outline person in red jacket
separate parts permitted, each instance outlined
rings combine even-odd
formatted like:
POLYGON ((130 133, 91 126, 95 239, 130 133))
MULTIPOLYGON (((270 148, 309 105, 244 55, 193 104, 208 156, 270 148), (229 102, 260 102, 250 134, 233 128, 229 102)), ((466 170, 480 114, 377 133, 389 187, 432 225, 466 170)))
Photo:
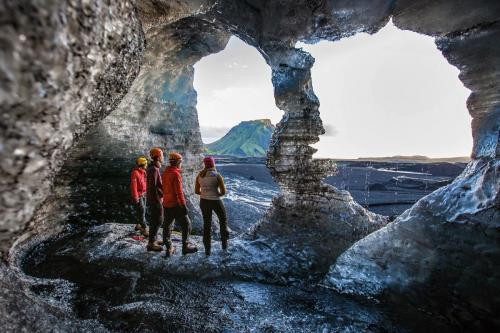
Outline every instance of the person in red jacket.
POLYGON ((151 219, 147 249, 149 251, 162 251, 161 243, 156 241, 157 232, 163 221, 163 209, 162 205, 163 197, 163 192, 162 181, 160 173, 160 168, 164 159, 162 150, 159 148, 152 148, 150 151, 150 156, 152 160, 146 171, 147 184, 146 189, 146 198, 151 214, 151 219))
POLYGON ((136 161, 136 167, 132 171, 131 175, 130 188, 132 200, 136 211, 136 221, 135 230, 141 232, 144 236, 148 237, 148 232, 146 228, 145 206, 146 204, 145 200, 146 186, 146 172, 147 160, 143 157, 139 157, 136 161))
POLYGON ((172 244, 171 239, 172 224, 174 220, 181 226, 182 234, 182 254, 185 255, 185 254, 197 252, 197 247, 188 243, 188 238, 191 231, 191 223, 187 214, 186 201, 183 193, 182 184, 182 179, 180 166, 182 162, 182 156, 179 154, 174 152, 169 154, 169 160, 170 166, 166 168, 162 176, 163 190, 164 223, 163 226, 163 241, 166 246, 166 251, 168 256, 174 253, 175 249, 172 244))

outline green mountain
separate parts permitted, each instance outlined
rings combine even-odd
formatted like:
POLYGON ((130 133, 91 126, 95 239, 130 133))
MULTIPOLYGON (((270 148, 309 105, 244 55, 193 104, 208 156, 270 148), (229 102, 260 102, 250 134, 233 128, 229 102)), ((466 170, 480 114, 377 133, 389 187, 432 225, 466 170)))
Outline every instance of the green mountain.
POLYGON ((212 143, 206 145, 206 150, 208 154, 258 157, 265 156, 268 148, 271 137, 275 127, 268 118, 258 120, 244 121, 229 130, 229 132, 222 138, 212 143))

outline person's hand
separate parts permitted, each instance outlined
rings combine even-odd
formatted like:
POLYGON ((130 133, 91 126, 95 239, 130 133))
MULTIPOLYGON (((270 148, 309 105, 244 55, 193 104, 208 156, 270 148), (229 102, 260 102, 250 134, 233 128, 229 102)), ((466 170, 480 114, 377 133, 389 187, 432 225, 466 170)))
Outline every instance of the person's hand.
POLYGON ((180 208, 182 214, 184 215, 188 215, 188 213, 187 209, 185 205, 181 205, 180 208))

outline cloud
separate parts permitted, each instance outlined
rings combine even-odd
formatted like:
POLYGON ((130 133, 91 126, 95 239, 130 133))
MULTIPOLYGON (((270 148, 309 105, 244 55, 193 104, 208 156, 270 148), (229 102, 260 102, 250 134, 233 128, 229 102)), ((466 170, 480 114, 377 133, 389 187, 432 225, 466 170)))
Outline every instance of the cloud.
POLYGON ((212 90, 212 98, 222 101, 226 104, 228 101, 232 101, 238 96, 250 96, 257 95, 261 94, 259 87, 249 85, 241 86, 232 85, 221 89, 216 89, 212 90))
POLYGON ((330 124, 325 124, 324 126, 325 132, 324 136, 331 137, 333 137, 337 135, 338 133, 338 131, 335 126, 334 126, 330 124))
POLYGON ((246 64, 241 64, 237 62, 227 63, 226 61, 225 65, 227 68, 232 69, 247 69, 250 67, 246 64))
POLYGON ((212 138, 221 137, 225 135, 230 129, 229 127, 206 126, 201 126, 200 129, 203 138, 212 138))

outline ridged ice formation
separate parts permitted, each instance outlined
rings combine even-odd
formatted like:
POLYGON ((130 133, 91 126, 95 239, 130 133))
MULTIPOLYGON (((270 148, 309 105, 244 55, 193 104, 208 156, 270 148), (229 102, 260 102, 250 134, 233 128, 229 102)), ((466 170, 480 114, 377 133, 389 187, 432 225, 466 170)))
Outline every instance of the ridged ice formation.
MULTIPOLYGON (((263 265, 267 272, 300 267, 297 277, 309 268, 326 274, 323 284, 344 292, 375 296, 409 297, 412 304, 425 309, 455 309, 448 314, 454 320, 470 320, 500 326, 494 311, 500 307, 499 238, 500 76, 500 2, 496 0, 433 1, 387 0, 188 0, 63 1, 7 0, 0 2, 0 79, 0 244, 5 262, 0 263, 0 326, 6 330, 52 329, 62 331, 86 329, 74 320, 75 315, 30 294, 36 283, 18 270, 24 251, 60 231, 63 220, 91 212, 120 219, 124 214, 117 203, 126 199, 122 189, 127 162, 154 144, 181 151, 186 156, 185 175, 187 192, 191 191, 193 172, 198 168, 201 141, 196 114, 196 93, 192 86, 193 64, 204 56, 223 49, 231 33, 258 49, 272 70, 276 104, 285 113, 274 134, 268 156, 268 167, 282 191, 267 216, 237 241, 252 243, 249 255, 262 243, 276 249, 275 265, 263 265), (312 146, 323 132, 318 101, 312 88, 310 68, 315 60, 307 53, 294 47, 297 41, 314 42, 324 39, 333 41, 362 32, 375 33, 391 19, 397 27, 436 37, 436 44, 446 59, 460 70, 460 79, 472 92, 466 104, 472 117, 473 148, 469 167, 454 183, 426 197, 391 224, 365 237, 386 223, 385 219, 370 213, 354 202, 348 193, 320 183, 322 178, 335 170, 330 161, 312 159, 312 146)), ((241 268, 243 264, 237 255, 231 265, 241 268)))

